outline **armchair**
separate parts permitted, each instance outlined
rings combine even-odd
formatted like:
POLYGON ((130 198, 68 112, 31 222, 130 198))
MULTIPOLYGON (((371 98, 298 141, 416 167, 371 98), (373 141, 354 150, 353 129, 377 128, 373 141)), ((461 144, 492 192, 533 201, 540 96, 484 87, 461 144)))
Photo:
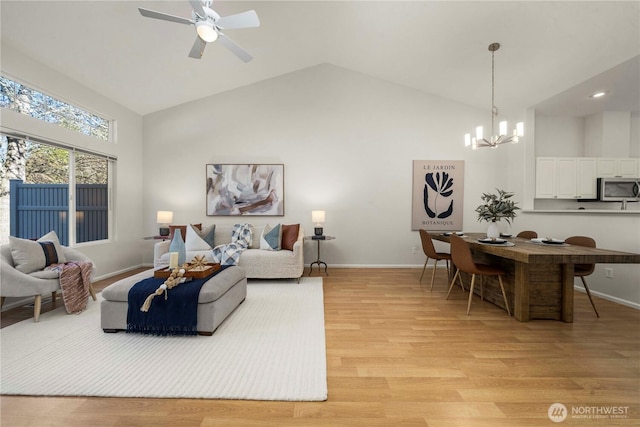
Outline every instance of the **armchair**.
MULTIPOLYGON (((3 305, 6 297, 35 297, 34 308, 34 322, 38 322, 41 310, 42 294, 51 293, 53 302, 55 301, 57 291, 61 289, 58 273, 49 271, 39 271, 29 274, 22 273, 16 269, 11 253, 10 245, 6 244, 0 246, 0 308, 3 305)), ((84 261, 93 263, 88 257, 76 250, 62 246, 62 250, 67 261, 84 261)), ((92 285, 89 285, 89 291, 94 301, 97 299, 92 285)), ((95 264, 94 264, 91 276, 92 282, 95 272, 95 264)))

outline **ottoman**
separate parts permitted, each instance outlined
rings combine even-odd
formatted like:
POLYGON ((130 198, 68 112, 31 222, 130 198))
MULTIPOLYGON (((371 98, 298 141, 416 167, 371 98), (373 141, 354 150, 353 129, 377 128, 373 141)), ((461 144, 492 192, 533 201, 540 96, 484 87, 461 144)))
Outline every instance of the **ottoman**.
MULTIPOLYGON (((197 330, 200 335, 212 335, 217 328, 246 297, 247 289, 247 281, 245 272, 241 267, 233 266, 227 268, 210 278, 202 287, 198 298, 197 319, 197 330)), ((153 269, 151 269, 115 282, 104 289, 101 294, 103 298, 101 305, 101 326, 104 332, 114 332, 127 329, 128 293, 132 286, 142 280, 153 276, 153 269)))

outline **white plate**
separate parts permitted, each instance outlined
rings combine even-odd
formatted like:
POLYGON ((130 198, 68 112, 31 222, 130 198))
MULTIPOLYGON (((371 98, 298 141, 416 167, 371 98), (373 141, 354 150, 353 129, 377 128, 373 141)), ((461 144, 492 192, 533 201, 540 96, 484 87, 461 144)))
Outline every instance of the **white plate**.
POLYGON ((531 241, 536 243, 551 244, 560 245, 565 243, 563 240, 550 238, 533 238, 535 239, 531 239, 531 241))
POLYGON ((507 242, 507 241, 503 239, 498 239, 485 238, 481 239, 478 239, 478 241, 482 243, 493 244, 502 244, 507 242))

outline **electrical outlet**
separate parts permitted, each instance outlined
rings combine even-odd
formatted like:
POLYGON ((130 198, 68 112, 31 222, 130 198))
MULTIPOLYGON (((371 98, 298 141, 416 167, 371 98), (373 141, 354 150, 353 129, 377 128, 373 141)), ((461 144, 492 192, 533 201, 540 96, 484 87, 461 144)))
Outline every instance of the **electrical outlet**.
POLYGON ((413 246, 412 249, 412 254, 417 254, 417 250, 418 250, 417 246, 413 246))
POLYGON ((613 275, 613 268, 605 268, 605 277, 607 278, 611 278, 611 280, 614 276, 613 275))

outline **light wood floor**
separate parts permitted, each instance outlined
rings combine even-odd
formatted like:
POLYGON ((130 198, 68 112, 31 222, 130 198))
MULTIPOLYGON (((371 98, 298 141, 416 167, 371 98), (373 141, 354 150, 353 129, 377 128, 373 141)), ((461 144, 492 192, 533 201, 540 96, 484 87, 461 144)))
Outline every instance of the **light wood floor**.
MULTIPOLYGON (((474 298, 470 316, 466 315, 466 295, 457 287, 447 302, 445 275, 439 271, 433 291, 429 291, 427 278, 419 285, 420 269, 329 269, 330 277, 324 279, 328 382, 328 400, 324 402, 281 402, 172 399, 62 398, 1 396, 1 426, 338 426, 422 426, 439 427, 462 426, 544 426, 555 425, 640 426, 640 311, 595 298, 601 317, 596 318, 585 294, 576 293, 575 322, 570 324, 554 321, 518 322, 493 305, 474 298), (571 415, 563 423, 553 424, 547 416, 548 407, 558 401, 570 410, 591 411, 615 407, 627 412, 624 419, 581 419, 571 415)), ((17 309, 2 315, 3 327, 19 317, 17 309)), ((117 278, 96 285, 98 291, 117 278)), ((31 309, 27 309, 22 319, 31 317, 31 309)))

